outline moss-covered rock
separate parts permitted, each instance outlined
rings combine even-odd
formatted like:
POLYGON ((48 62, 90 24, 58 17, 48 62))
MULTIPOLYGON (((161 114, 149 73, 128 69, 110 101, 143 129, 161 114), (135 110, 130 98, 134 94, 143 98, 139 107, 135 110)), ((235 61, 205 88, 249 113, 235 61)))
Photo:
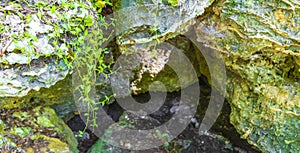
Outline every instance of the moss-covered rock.
MULTIPOLYGON (((299 152, 300 140, 300 124, 299 120, 300 108, 300 88, 299 84, 300 72, 300 7, 299 3, 290 0, 280 1, 274 0, 268 1, 222 0, 217 2, 207 1, 206 12, 195 15, 197 16, 202 15, 194 22, 189 22, 186 24, 179 23, 185 28, 175 28, 179 32, 183 32, 191 25, 196 25, 188 32, 197 37, 192 38, 194 43, 200 43, 207 48, 212 48, 206 50, 209 54, 211 59, 220 60, 214 52, 223 54, 222 59, 227 70, 227 91, 226 96, 231 105, 231 122, 244 139, 264 152, 299 152)), ((146 44, 154 40, 164 41, 179 35, 172 32, 172 27, 163 29, 167 25, 163 23, 176 21, 173 25, 177 26, 177 20, 165 16, 170 14, 163 10, 164 6, 160 4, 155 6, 159 13, 158 17, 148 18, 139 18, 138 16, 145 16, 144 9, 136 9, 137 15, 133 15, 133 18, 138 17, 137 21, 130 18, 123 17, 120 23, 121 31, 121 36, 117 40, 121 54, 129 55, 136 54, 142 55, 144 53, 141 48, 146 48, 148 52, 152 51, 153 44, 146 44), (151 26, 156 20, 164 24, 159 24, 155 26, 151 26), (151 36, 151 29, 157 32, 153 32, 151 36), (158 19, 165 19, 162 21, 158 19)), ((131 75, 131 85, 133 91, 141 92, 146 91, 149 84, 157 78, 161 76, 166 84, 169 92, 177 88, 174 74, 166 73, 167 68, 159 69, 159 72, 152 76, 151 67, 167 64, 158 62, 157 58, 151 58, 152 63, 145 66, 141 64, 135 69, 136 75, 131 75), (140 70, 148 69, 148 73, 145 73, 140 70)), ((195 69, 209 79, 212 77, 215 78, 219 76, 218 72, 211 74, 202 55, 197 54, 197 49, 202 51, 205 49, 194 46, 190 52, 185 52, 189 55, 192 54, 197 58, 198 64, 202 69, 195 69)), ((134 6, 138 7, 144 5, 150 8, 153 3, 146 1, 147 2, 134 1, 134 6)), ((133 5, 122 1, 117 3, 116 10, 126 6, 133 5)), ((170 9, 180 9, 180 4, 170 9)), ((135 66, 132 58, 131 61, 132 66, 135 66)), ((183 38, 178 41, 183 42, 183 38)))
POLYGON ((94 25, 97 15, 91 4, 87 1, 84 2, 77 0, 71 2, 47 0, 47 1, 38 0, 32 1, 6 1, 0 2, 0 39, 1 37, 0 46, 0 107, 10 108, 23 107, 36 102, 45 105, 50 105, 54 103, 61 103, 69 100, 65 100, 65 96, 70 94, 68 82, 58 82, 66 78, 66 76, 72 72, 72 60, 75 52, 82 38, 82 34, 85 30, 94 25), (56 84, 60 84, 53 88, 46 90, 56 84))
POLYGON ((77 141, 69 127, 57 116, 54 110, 48 107, 39 107, 41 106, 30 109, 17 109, 7 110, 3 109, 1 110, 0 135, 1 139, 0 144, 0 148, 1 152, 12 152, 17 151, 21 152, 24 151, 29 153, 34 152, 49 152, 62 153, 60 152, 69 153, 74 153, 78 152, 77 147, 77 141))
MULTIPOLYGON (((192 1, 188 0, 180 1, 164 1, 160 2, 135 0, 133 1, 114 1, 114 8, 116 20, 116 26, 117 36, 116 40, 118 45, 120 58, 115 66, 117 67, 116 70, 118 70, 118 66, 123 66, 120 69, 120 76, 123 76, 124 82, 120 78, 118 86, 124 86, 128 84, 127 80, 135 80, 130 82, 130 90, 122 91, 115 93, 118 96, 124 96, 128 95, 132 92, 135 94, 146 92, 153 81, 162 81, 165 87, 154 86, 157 88, 150 90, 159 91, 164 91, 165 89, 170 92, 179 90, 182 87, 186 87, 196 82, 192 75, 186 75, 180 78, 174 76, 180 71, 184 74, 188 73, 191 74, 191 69, 188 68, 191 61, 194 67, 198 67, 198 62, 194 52, 193 46, 189 40, 182 36, 176 38, 168 41, 164 41, 175 37, 187 30, 195 17, 203 14, 205 9, 211 5, 213 1, 209 0, 201 1, 192 1), (173 47, 178 48, 182 52, 189 57, 190 63, 187 60, 177 61, 181 63, 177 65, 179 71, 175 71, 170 68, 171 57, 175 57, 176 52, 173 47), (157 41, 164 42, 166 43, 158 46, 157 41)), ((199 70, 197 68, 198 76, 200 75, 199 70)))
POLYGON ((201 19, 193 31, 197 36, 197 41, 203 43, 212 48, 222 53, 228 75, 227 82, 227 97, 231 105, 231 122, 244 139, 264 152, 299 152, 300 140, 300 124, 299 120, 300 110, 300 87, 299 89, 300 67, 299 63, 300 57, 300 39, 299 34, 300 26, 300 13, 299 4, 289 1, 260 1, 226 0, 215 4, 212 9, 207 18, 201 19))

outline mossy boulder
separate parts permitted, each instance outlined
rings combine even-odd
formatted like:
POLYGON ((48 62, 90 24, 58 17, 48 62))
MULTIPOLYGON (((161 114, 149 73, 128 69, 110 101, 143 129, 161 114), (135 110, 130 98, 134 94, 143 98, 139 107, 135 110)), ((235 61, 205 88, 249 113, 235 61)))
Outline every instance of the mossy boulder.
POLYGON ((231 106, 231 122, 244 139, 264 152, 300 152, 300 124, 299 120, 300 110, 300 88, 299 84, 300 72, 300 36, 299 32, 300 28, 300 5, 291 1, 257 1, 253 2, 240 0, 226 0, 215 4, 212 8, 213 11, 209 13, 207 18, 200 20, 195 27, 193 32, 197 34, 197 41, 201 42, 223 54, 224 63, 227 70, 227 98, 231 106))
POLYGON ((76 47, 79 43, 83 32, 88 28, 94 25, 97 16, 96 12, 88 1, 83 1, 76 0, 71 2, 48 0, 44 1, 40 0, 30 1, 6 1, 0 2, 0 39, 1 37, 0 46, 0 108, 10 108, 25 107, 34 103, 39 103, 39 105, 51 105, 55 103, 62 103, 71 100, 66 96, 71 94, 69 81, 65 79, 72 71, 72 61, 76 47))
POLYGON ((73 134, 71 130, 56 114, 54 110, 49 107, 43 107, 39 106, 31 109, 13 109, 9 110, 1 109, 0 132, 1 141, 0 142, 0 148, 1 152, 12 152, 16 151, 21 152, 26 152, 30 153, 37 152, 74 153, 78 152, 77 147, 77 141, 73 134))
POLYGON ((194 46, 186 37, 180 36, 175 39, 171 39, 188 30, 188 27, 193 24, 193 19, 198 16, 203 14, 205 9, 211 5, 213 1, 208 0, 202 1, 193 1, 187 0, 174 2, 168 1, 157 2, 151 1, 138 1, 140 0, 128 1, 114 1, 114 15, 116 19, 116 29, 117 35, 116 40, 118 47, 118 52, 116 53, 118 60, 115 68, 123 77, 123 81, 119 78, 117 86, 123 86, 128 84, 127 80, 135 80, 130 82, 130 90, 119 91, 114 95, 119 96, 125 96, 131 94, 131 93, 136 94, 147 92, 152 82, 157 81, 163 82, 165 87, 156 86, 150 90, 157 91, 164 91, 165 89, 170 92, 179 90, 182 87, 186 87, 196 82, 192 75, 186 76, 180 78, 176 77, 172 77, 179 73, 196 73, 200 77, 200 71, 198 68, 195 72, 189 71, 193 69, 188 69, 190 63, 195 67, 199 67, 198 64, 197 58, 194 54, 194 46), (170 65, 171 59, 176 57, 173 50, 176 48, 188 56, 187 60, 178 61, 177 68, 178 66, 179 71, 173 71, 170 65), (164 44, 157 45, 157 41, 164 42, 164 44), (118 68, 119 65, 123 68, 118 68))
MULTIPOLYGON (((122 17, 120 23, 120 36, 116 38, 119 46, 119 55, 129 56, 136 54, 143 58, 135 58, 142 61, 149 58, 150 64, 138 64, 134 75, 129 76, 133 93, 145 92, 151 82, 155 81, 161 75, 169 92, 178 89, 174 75, 167 72, 166 63, 157 63, 159 55, 168 55, 163 53, 153 57, 143 56, 144 52, 153 52, 153 41, 157 39, 162 42, 175 41, 184 42, 172 28, 184 35, 193 36, 193 43, 202 43, 203 48, 183 46, 191 50, 185 54, 198 58, 193 63, 194 68, 209 79, 220 76, 216 70, 212 75, 207 66, 206 59, 200 54, 200 50, 208 53, 211 59, 223 60, 227 71, 226 96, 231 106, 231 122, 244 139, 264 152, 299 152, 300 140, 300 124, 299 120, 300 108, 300 44, 300 5, 293 1, 266 1, 222 0, 220 1, 207 1, 206 5, 197 5, 206 10, 189 18, 194 20, 188 22, 174 23, 164 29, 166 24, 177 20, 170 21, 167 16, 173 16, 167 11, 163 11, 167 3, 156 5, 156 9, 160 14, 150 19, 139 17, 146 14, 145 10, 149 10, 153 3, 149 1, 135 1, 131 3, 120 1, 116 4, 116 10, 130 6, 145 6, 149 8, 135 10, 137 15, 126 15, 130 17, 122 17), (151 71, 151 67, 159 67, 158 72, 151 71), (154 26, 155 19, 163 24, 154 26), (217 54, 223 54, 221 58, 217 54), (199 71, 196 65, 200 66, 199 71)), ((181 10, 180 3, 168 9, 176 13, 176 9, 181 10)), ((136 66, 131 58, 129 62, 123 61, 125 65, 136 66)), ((179 1, 184 3, 189 1, 179 1)))

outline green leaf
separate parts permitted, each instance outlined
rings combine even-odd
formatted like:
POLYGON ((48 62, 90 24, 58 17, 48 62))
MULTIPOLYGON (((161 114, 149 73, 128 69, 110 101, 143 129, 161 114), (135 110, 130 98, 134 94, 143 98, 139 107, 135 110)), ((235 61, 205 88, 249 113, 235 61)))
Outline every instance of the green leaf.
POLYGON ((53 41, 52 44, 55 46, 57 46, 58 42, 57 41, 53 41))
POLYGON ((77 27, 75 28, 76 34, 77 35, 81 32, 83 31, 79 28, 77 27))
POLYGON ((16 12, 20 18, 23 18, 24 16, 22 13, 18 12, 16 12))
POLYGON ((61 25, 63 28, 67 30, 68 28, 67 23, 66 25, 65 23, 61 25))
POLYGON ((91 17, 89 15, 84 21, 85 25, 88 26, 92 26, 93 25, 93 21, 91 17))
POLYGON ((98 0, 95 4, 96 7, 100 9, 104 8, 104 7, 106 4, 106 2, 101 0, 98 0))
POLYGON ((84 32, 84 36, 87 36, 88 34, 88 30, 87 28, 84 32))
POLYGON ((163 146, 166 148, 168 148, 170 146, 169 142, 165 141, 167 142, 164 142, 163 146))
POLYGON ((76 7, 75 6, 74 3, 70 3, 69 5, 72 9, 76 7))
POLYGON ((156 133, 158 137, 162 137, 162 134, 160 130, 156 130, 156 133))
POLYGON ((37 42, 38 40, 39 39, 35 36, 33 36, 31 37, 34 42, 37 42))
POLYGON ((31 15, 29 13, 26 17, 26 23, 29 23, 31 20, 31 15))
POLYGON ((55 13, 56 11, 56 6, 54 6, 56 5, 52 6, 51 11, 51 13, 55 13))
POLYGON ((111 6, 113 6, 113 4, 109 1, 111 0, 105 0, 106 4, 107 4, 111 6))
POLYGON ((72 33, 70 34, 76 35, 76 31, 73 30, 69 32, 72 33))
POLYGON ((12 134, 17 135, 23 138, 28 135, 31 131, 31 128, 29 127, 15 127, 17 128, 13 128, 12 134))
POLYGON ((167 0, 168 4, 172 5, 170 6, 174 6, 178 5, 178 0, 167 0))
POLYGON ((41 12, 37 12, 37 15, 39 19, 42 19, 42 13, 41 12))

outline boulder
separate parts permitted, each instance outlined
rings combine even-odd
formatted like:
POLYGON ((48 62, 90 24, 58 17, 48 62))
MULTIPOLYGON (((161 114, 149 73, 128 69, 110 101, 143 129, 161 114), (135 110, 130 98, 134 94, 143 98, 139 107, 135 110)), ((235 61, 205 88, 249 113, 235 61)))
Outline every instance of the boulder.
POLYGON ((67 120, 70 118, 75 108, 74 100, 72 96, 72 87, 70 75, 73 70, 72 62, 74 58, 76 49, 82 45, 83 33, 93 26, 94 26, 97 15, 90 2, 77 0, 70 2, 62 0, 45 0, 11 1, 5 0, 0 2, 0 101, 1 115, 6 116, 1 118, 1 152, 78 152, 77 147, 77 142, 72 132, 58 116, 62 117, 67 120), (49 106, 53 106, 59 114, 57 115, 49 106))
POLYGON ((244 139, 264 152, 299 152, 300 143, 299 139, 300 91, 299 85, 300 71, 300 46, 299 24, 293 24, 300 22, 300 14, 299 4, 288 1, 283 1, 278 3, 274 1, 265 1, 249 2, 237 0, 238 1, 227 1, 221 2, 212 7, 213 12, 206 19, 202 20, 194 27, 194 32, 197 36, 197 41, 204 43, 208 46, 222 53, 227 72, 227 92, 226 96, 231 106, 231 122, 244 139))
POLYGON ((72 93, 68 79, 64 79, 72 72, 72 60, 74 55, 73 51, 78 45, 84 30, 93 25, 95 17, 91 4, 87 2, 75 1, 68 3, 64 1, 45 0, 47 1, 36 0, 23 2, 12 2, 4 0, 0 4, 1 9, 0 14, 0 39, 0 107, 3 108, 9 108, 26 107, 35 103, 39 105, 51 105, 70 101, 69 95, 72 93))
MULTIPOLYGON (((127 4, 124 0, 116 4, 116 10, 126 9, 126 6, 134 6, 141 9, 133 10, 134 15, 126 14, 121 15, 121 22, 116 25, 120 30, 117 40, 119 47, 119 56, 128 60, 120 60, 121 64, 129 67, 122 70, 127 82, 121 82, 119 86, 130 84, 130 91, 118 92, 116 95, 127 95, 132 93, 136 94, 147 91, 150 84, 161 77, 168 92, 180 89, 176 77, 167 66, 172 50, 155 50, 157 41, 165 43, 174 42, 180 42, 184 44, 184 53, 195 58, 191 60, 197 74, 206 76, 210 81, 216 81, 222 72, 208 70, 207 59, 218 61, 222 60, 227 71, 226 86, 226 97, 231 106, 231 122, 244 139, 264 152, 299 152, 300 141, 299 137, 300 91, 299 81, 300 75, 300 36, 299 32, 300 12, 300 5, 293 1, 265 1, 223 0, 218 2, 206 1, 201 1, 202 5, 196 5, 199 1, 192 1, 185 0, 171 7, 167 7, 168 4, 157 4, 149 2, 131 1, 127 4), (187 18, 184 14, 181 16, 177 14, 177 18, 185 22, 179 22, 171 16, 181 11, 186 12, 197 12, 187 18), (189 37, 191 43, 182 38, 179 33, 189 37), (154 12, 146 15, 149 10, 154 12), (200 55, 205 52, 208 56, 200 55), (155 10, 160 13, 155 15, 155 10), (173 14, 167 11, 172 10, 173 14)), ((188 80, 185 85, 187 86, 196 80, 188 80)), ((218 89, 221 93, 225 89, 218 89)), ((212 67, 218 70, 220 67, 212 67)), ((155 90, 165 90, 156 88, 155 90)))
POLYGON ((143 93, 149 90, 148 87, 155 81, 163 82, 164 87, 157 87, 152 91, 164 91, 165 87, 168 92, 177 91, 182 87, 186 87, 198 81, 189 76, 185 76, 180 78, 170 77, 182 72, 179 71, 186 71, 186 73, 197 73, 200 77, 200 70, 198 69, 194 72, 193 72, 188 68, 190 63, 195 67, 199 67, 192 43, 185 36, 180 36, 175 39, 167 41, 166 40, 173 38, 188 30, 188 27, 194 22, 194 18, 203 14, 205 9, 211 5, 212 1, 207 0, 203 1, 185 0, 172 4, 165 1, 161 3, 157 1, 141 1, 135 0, 133 1, 115 1, 114 6, 114 15, 116 18, 116 29, 117 35, 116 39, 118 47, 118 56, 119 60, 116 61, 115 69, 121 77, 117 78, 119 83, 115 86, 123 86, 129 83, 125 81, 134 79, 130 84, 129 90, 125 90, 115 92, 115 96, 125 96, 132 93, 134 94, 143 93), (174 58, 173 62, 179 59, 174 55, 174 49, 179 50, 190 58, 184 60, 182 59, 176 63, 177 71, 172 70, 170 63, 172 57, 174 58), (163 44, 159 44, 156 42, 164 42, 163 44), (134 73, 127 72, 129 71, 134 72, 134 73))
POLYGON ((54 110, 49 107, 43 107, 39 106, 34 108, 28 109, 13 109, 9 110, 1 109, 0 130, 0 148, 1 152, 26 152, 30 153, 37 152, 45 152, 68 153, 74 153, 78 152, 77 147, 77 141, 73 134, 71 130, 56 114, 54 110))

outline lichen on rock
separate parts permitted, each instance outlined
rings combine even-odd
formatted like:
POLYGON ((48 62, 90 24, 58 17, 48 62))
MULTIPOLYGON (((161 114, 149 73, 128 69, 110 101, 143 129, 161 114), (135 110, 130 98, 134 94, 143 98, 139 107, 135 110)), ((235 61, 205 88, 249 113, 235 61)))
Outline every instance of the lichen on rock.
POLYGON ((299 34, 300 27, 299 4, 289 1, 257 1, 253 2, 240 0, 233 1, 227 0, 214 5, 212 14, 197 25, 194 30, 197 36, 197 41, 204 43, 208 46, 217 50, 223 54, 228 76, 227 83, 227 97, 231 105, 231 122, 244 139, 264 152, 299 152, 300 138, 299 128, 300 98, 299 78, 300 74, 299 59, 300 59, 299 34))

